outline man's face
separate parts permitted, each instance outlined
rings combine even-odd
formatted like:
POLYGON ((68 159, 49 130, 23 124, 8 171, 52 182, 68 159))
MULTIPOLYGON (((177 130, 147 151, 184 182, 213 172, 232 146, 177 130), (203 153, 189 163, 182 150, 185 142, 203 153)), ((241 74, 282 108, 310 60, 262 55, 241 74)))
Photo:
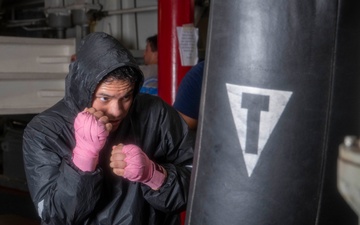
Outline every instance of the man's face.
POLYGON ((99 111, 101 111, 109 118, 109 122, 113 125, 111 132, 115 131, 119 126, 121 122, 127 115, 133 101, 134 84, 129 83, 128 81, 118 80, 114 80, 109 82, 103 82, 99 84, 95 92, 92 107, 99 111))
POLYGON ((158 60, 158 55, 157 51, 153 52, 152 52, 150 44, 147 41, 146 47, 144 53, 144 64, 147 65, 153 64, 157 64, 158 60))

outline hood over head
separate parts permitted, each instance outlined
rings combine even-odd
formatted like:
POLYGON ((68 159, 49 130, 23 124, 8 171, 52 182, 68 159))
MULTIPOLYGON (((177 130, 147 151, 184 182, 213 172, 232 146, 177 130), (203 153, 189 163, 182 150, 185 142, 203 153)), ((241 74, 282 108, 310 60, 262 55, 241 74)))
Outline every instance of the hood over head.
POLYGON ((141 87, 143 80, 143 75, 130 51, 125 48, 120 42, 113 37, 103 32, 95 32, 89 34, 82 40, 78 51, 76 54, 76 60, 70 64, 69 73, 66 78, 65 83, 66 90, 64 99, 66 104, 77 113, 81 111, 86 107, 91 107, 93 95, 97 86, 103 78, 115 69, 125 66, 133 67, 141 78, 139 87, 141 87))

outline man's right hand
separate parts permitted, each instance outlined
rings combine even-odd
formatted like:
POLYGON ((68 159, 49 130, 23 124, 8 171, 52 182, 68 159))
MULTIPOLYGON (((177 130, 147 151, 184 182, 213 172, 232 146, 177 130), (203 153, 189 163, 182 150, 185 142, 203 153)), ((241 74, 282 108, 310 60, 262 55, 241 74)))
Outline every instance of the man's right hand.
POLYGON ((104 147, 107 138, 112 128, 112 124, 108 122, 108 117, 104 115, 102 111, 97 111, 93 108, 86 108, 85 110, 79 113, 75 119, 74 126, 75 133, 76 145, 73 151, 73 161, 76 166, 83 171, 94 171, 96 167, 98 162, 98 158, 100 150, 104 147))

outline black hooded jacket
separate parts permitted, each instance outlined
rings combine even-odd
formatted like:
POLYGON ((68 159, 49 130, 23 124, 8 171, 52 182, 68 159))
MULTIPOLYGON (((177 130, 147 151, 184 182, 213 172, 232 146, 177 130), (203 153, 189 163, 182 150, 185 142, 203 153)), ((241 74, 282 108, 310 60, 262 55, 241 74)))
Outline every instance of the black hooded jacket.
POLYGON ((130 53, 114 38, 104 33, 92 33, 85 37, 77 54, 77 60, 70 65, 70 70, 66 80, 66 90, 65 97, 52 107, 33 118, 26 128, 24 134, 23 145, 24 161, 28 185, 31 196, 43 224, 98 224, 167 225, 180 224, 179 213, 186 207, 193 154, 193 136, 188 133, 187 126, 174 109, 157 97, 149 95, 137 94, 127 116, 121 123, 117 131, 111 133, 104 148, 100 152, 98 168, 93 172, 83 172, 74 165, 71 159, 75 141, 73 125, 76 115, 86 107, 90 107, 95 89, 104 76, 115 69, 126 65, 134 68, 142 74, 130 53), (109 166, 111 146, 120 143, 137 145, 147 154, 150 159, 164 167, 167 171, 168 175, 162 187, 157 192, 140 182, 132 182, 114 174, 109 166))

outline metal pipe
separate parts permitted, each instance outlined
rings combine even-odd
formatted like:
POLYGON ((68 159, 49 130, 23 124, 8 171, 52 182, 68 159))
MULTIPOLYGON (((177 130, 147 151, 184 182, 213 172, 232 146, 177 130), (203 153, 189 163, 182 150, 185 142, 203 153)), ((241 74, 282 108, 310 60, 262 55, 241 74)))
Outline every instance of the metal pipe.
MULTIPOLYGON (((139 46, 139 39, 138 24, 138 15, 139 14, 135 13, 135 30, 136 34, 135 32, 136 36, 135 34, 136 38, 136 47, 138 50, 139 46)), ((137 8, 137 0, 135 0, 134 3, 135 8, 137 8)))
POLYGON ((149 6, 147 7, 131 8, 127 9, 115 10, 109 11, 105 11, 104 13, 109 16, 110 15, 114 15, 130 13, 140 12, 155 11, 159 8, 156 6, 149 6))
POLYGON ((14 20, 8 22, 10 23, 5 26, 7 27, 20 27, 34 25, 39 24, 43 21, 45 21, 45 19, 35 19, 31 20, 16 20, 18 21, 14 20))
POLYGON ((32 28, 24 26, 25 27, 21 27, 25 30, 28 31, 39 31, 50 30, 54 30, 54 28, 50 27, 40 27, 32 28))
POLYGON ((35 19, 31 19, 15 20, 9 20, 8 22, 13 24, 20 23, 26 23, 39 22, 47 20, 44 18, 37 18, 35 19))
POLYGON ((8 28, 21 27, 33 25, 33 23, 26 22, 28 23, 21 23, 9 24, 5 26, 8 28))
POLYGON ((57 37, 60 39, 65 39, 66 35, 66 32, 64 28, 58 28, 57 31, 57 37))

